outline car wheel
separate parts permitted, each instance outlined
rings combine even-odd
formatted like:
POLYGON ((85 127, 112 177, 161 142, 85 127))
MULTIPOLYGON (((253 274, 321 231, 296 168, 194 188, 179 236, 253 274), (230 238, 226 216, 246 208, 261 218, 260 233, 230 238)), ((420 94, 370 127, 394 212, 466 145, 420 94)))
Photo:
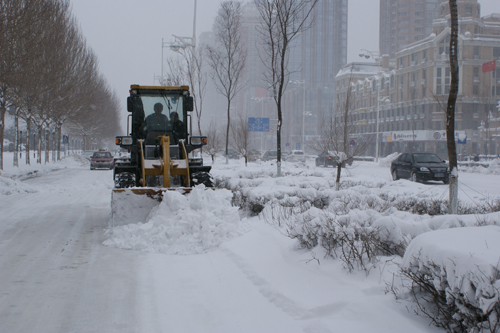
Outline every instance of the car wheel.
POLYGON ((411 177, 411 181, 414 182, 418 182, 417 174, 414 172, 412 172, 411 177))
POLYGON ((395 168, 392 173, 392 179, 395 181, 399 179, 397 172, 397 171, 395 168))
POLYGON ((444 185, 445 184, 449 184, 449 178, 447 178, 443 180, 444 185))

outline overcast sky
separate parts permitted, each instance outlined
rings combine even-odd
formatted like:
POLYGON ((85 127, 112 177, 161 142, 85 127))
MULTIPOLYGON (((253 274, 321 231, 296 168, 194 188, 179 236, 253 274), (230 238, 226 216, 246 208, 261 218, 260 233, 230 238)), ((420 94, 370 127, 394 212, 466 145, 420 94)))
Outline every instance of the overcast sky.
MULTIPOLYGON (((80 24, 82 33, 98 57, 101 71, 117 94, 124 108, 130 84, 159 84, 154 78, 161 73, 162 37, 167 42, 173 41, 172 35, 191 37, 193 33, 194 0, 71 0, 74 14, 80 24)), ((379 0, 349 0, 348 33, 348 62, 361 60, 358 55, 361 48, 378 52, 379 14, 379 0)), ((196 36, 205 31, 210 31, 221 0, 198 0, 197 5, 196 36)), ((482 17, 495 12, 500 14, 500 0, 480 0, 482 17)), ((165 55, 171 50, 164 49, 165 55)))

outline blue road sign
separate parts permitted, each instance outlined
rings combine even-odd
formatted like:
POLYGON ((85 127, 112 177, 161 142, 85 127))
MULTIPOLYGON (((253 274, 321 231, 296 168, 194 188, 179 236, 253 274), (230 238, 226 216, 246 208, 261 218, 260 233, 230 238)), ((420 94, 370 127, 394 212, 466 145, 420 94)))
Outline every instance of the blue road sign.
POLYGON ((249 117, 248 120, 248 130, 251 132, 269 132, 269 118, 255 117, 249 117))

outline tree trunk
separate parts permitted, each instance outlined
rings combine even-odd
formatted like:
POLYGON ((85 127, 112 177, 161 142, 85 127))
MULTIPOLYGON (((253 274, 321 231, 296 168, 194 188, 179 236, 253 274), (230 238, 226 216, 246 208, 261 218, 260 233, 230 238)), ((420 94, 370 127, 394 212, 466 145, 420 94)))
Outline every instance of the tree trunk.
POLYGON ((226 145, 225 150, 226 160, 226 164, 230 163, 229 162, 228 153, 229 133, 230 131, 230 111, 231 99, 228 98, 227 115, 227 120, 226 139, 226 145))
POLYGON ((15 145, 14 154, 13 165, 14 167, 18 167, 19 165, 19 145, 20 147, 19 140, 19 119, 18 114, 19 110, 17 109, 16 109, 14 122, 15 132, 15 145))
POLYGON ((42 147, 43 131, 42 126, 38 126, 37 128, 38 132, 37 153, 37 164, 41 164, 41 157, 42 147))
POLYGON ((56 140, 56 130, 55 128, 52 132, 52 146, 51 144, 52 152, 52 162, 56 162, 57 143, 56 140))
POLYGON ((336 181, 335 188, 336 186, 336 191, 339 191, 340 189, 340 183, 341 173, 342 165, 343 164, 339 163, 337 164, 336 181))
MULTIPOLYGON (((58 122, 57 125, 56 129, 57 133, 56 147, 57 153, 57 160, 60 161, 61 159, 60 153, 61 151, 62 130, 62 126, 60 122, 58 122)), ((65 151, 66 153, 66 148, 65 151)))
POLYGON ((27 127, 26 134, 26 148, 25 153, 26 165, 30 165, 30 144, 31 126, 31 121, 29 115, 26 120, 27 127))
POLYGON ((50 132, 47 128, 45 131, 45 159, 44 164, 45 164, 49 163, 50 159, 49 153, 50 149, 50 132))
POLYGON ((0 170, 3 170, 3 156, 4 150, 3 146, 4 138, 4 127, 5 121, 6 107, 4 103, 1 103, 0 112, 0 170))
POLYGON ((450 54, 450 64, 451 80, 446 113, 447 121, 447 126, 446 130, 448 155, 450 172, 449 197, 449 209, 451 214, 458 214, 458 174, 456 150, 455 139, 455 131, 454 127, 455 123, 455 108, 458 92, 459 75, 458 58, 458 21, 457 0, 449 0, 451 19, 450 54))

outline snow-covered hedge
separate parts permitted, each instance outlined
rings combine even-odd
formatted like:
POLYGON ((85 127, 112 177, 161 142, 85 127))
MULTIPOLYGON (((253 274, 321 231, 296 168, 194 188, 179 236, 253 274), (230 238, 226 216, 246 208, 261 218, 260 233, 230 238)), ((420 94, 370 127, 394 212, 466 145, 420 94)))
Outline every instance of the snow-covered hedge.
POLYGON ((420 312, 430 317, 436 325, 445 329, 450 332, 498 332, 500 328, 500 273, 499 269, 500 259, 500 227, 496 226, 445 229, 424 233, 412 240, 405 253, 401 266, 402 272, 410 281, 409 286, 400 292, 399 297, 410 296, 417 302, 420 312))

